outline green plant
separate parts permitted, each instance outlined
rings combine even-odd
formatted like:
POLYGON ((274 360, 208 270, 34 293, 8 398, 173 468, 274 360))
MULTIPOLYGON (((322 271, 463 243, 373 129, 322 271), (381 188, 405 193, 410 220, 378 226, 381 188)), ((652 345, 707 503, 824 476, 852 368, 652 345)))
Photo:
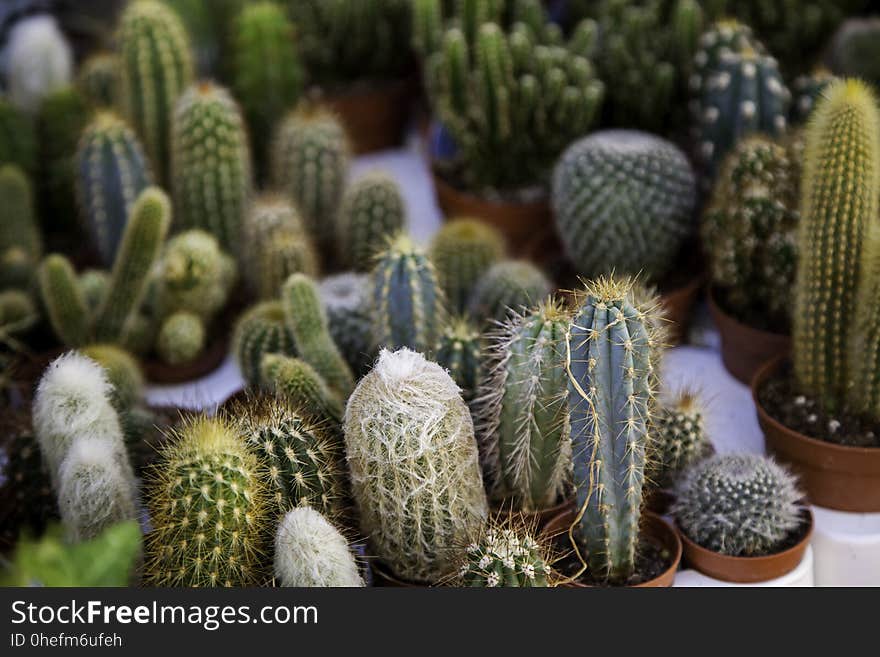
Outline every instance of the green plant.
POLYGON ((399 576, 421 582, 439 581, 453 569, 457 560, 456 547, 467 545, 476 535, 487 516, 487 505, 479 465, 471 418, 454 382, 440 366, 406 348, 393 353, 383 349, 373 370, 362 379, 348 401, 345 418, 345 440, 354 496, 358 505, 362 530, 370 539, 373 550, 399 576))
POLYGON ((492 266, 478 281, 468 303, 468 314, 483 326, 489 326, 506 320, 511 310, 518 312, 522 309, 531 307, 546 297, 552 291, 552 284, 542 271, 529 262, 522 260, 504 260, 492 266))
POLYGON ((647 455, 646 480, 646 488, 668 490, 672 488, 683 472, 692 465, 713 453, 713 448, 708 438, 703 417, 704 408, 697 394, 689 390, 682 390, 658 405, 650 430, 651 436, 647 455))
POLYGON ((114 114, 107 112, 100 112, 84 130, 80 139, 75 158, 76 192, 81 217, 86 230, 104 265, 112 263, 123 234, 132 207, 139 194, 152 183, 152 173, 139 141, 130 128, 114 114))
POLYGON ((262 358, 266 354, 279 354, 293 356, 297 355, 294 339, 285 321, 284 307, 280 301, 264 301, 253 306, 242 314, 236 325, 233 338, 233 352, 247 386, 258 387, 265 384, 260 371, 262 358))
POLYGON ((39 318, 39 313, 32 298, 27 292, 17 289, 0 290, 0 342, 7 344, 10 338, 16 334, 24 333, 32 328, 37 322, 39 318))
POLYGON ((823 96, 830 84, 839 79, 825 68, 819 68, 809 74, 805 74, 797 77, 792 84, 793 100, 791 114, 791 124, 796 125, 805 123, 811 115, 816 103, 823 96))
POLYGON ((428 352, 434 348, 445 318, 443 293, 439 286, 433 265, 424 253, 404 234, 400 234, 389 243, 386 251, 379 256, 373 273, 374 333, 375 345, 392 349, 407 347, 417 351, 428 352))
POLYGON ((691 124, 699 123, 701 107, 698 100, 706 90, 712 74, 725 58, 750 51, 763 55, 767 54, 764 44, 755 37, 751 27, 734 19, 722 19, 712 24, 700 35, 698 45, 690 65, 691 71, 689 84, 691 124))
POLYGON ((119 58, 115 53, 105 52, 100 52, 88 57, 80 66, 76 81, 76 85, 79 91, 94 108, 108 110, 118 106, 121 89, 121 75, 119 58))
POLYGON ((40 293, 49 321, 54 333, 61 343, 70 347, 82 346, 91 339, 91 312, 70 261, 66 257, 59 254, 51 254, 42 261, 37 275, 40 293))
POLYGON ((238 255, 244 217, 252 191, 251 157, 244 123, 237 105, 227 90, 208 82, 201 82, 187 89, 176 102, 172 121, 171 178, 177 225, 182 228, 200 228, 215 236, 224 250, 238 255))
POLYGON ((107 271, 96 269, 87 269, 76 278, 89 311, 95 312, 102 302, 110 285, 110 276, 107 271))
POLYGON ((33 115, 37 112, 43 99, 52 92, 69 84, 73 74, 73 53, 54 16, 48 13, 21 16, 18 21, 13 21, 5 39, 4 50, 4 68, 6 87, 10 99, 20 109, 33 115))
POLYGON ((827 59, 832 70, 839 75, 849 77, 857 77, 876 84, 880 81, 880 65, 878 65, 878 50, 877 43, 880 36, 880 17, 873 16, 862 19, 851 19, 843 23, 832 39, 827 59))
POLYGON ((206 343, 206 328, 202 318, 195 314, 185 311, 177 311, 165 318, 160 326, 156 339, 156 350, 162 361, 170 365, 184 365, 192 362, 204 351, 206 343))
POLYGON ((325 422, 333 428, 338 430, 341 426, 343 410, 342 402, 336 393, 332 391, 322 377, 307 363, 300 359, 278 354, 269 354, 262 356, 260 374, 265 387, 281 398, 286 400, 301 412, 309 415, 318 421, 325 422))
POLYGON ((394 179, 385 173, 376 171, 367 174, 347 188, 343 196, 339 212, 339 227, 338 244, 341 262, 354 271, 367 272, 372 271, 377 255, 387 247, 389 239, 405 229, 406 211, 401 191, 394 179))
POLYGON ((120 18, 118 36, 121 78, 121 102, 126 118, 139 134, 159 182, 166 184, 170 182, 170 173, 172 116, 177 99, 190 84, 194 73, 188 37, 180 19, 172 9, 155 0, 137 0, 127 6, 120 18))
POLYGON ((550 570, 546 549, 527 532, 507 527, 491 527, 486 530, 481 538, 467 547, 466 557, 459 570, 458 585, 463 586, 485 588, 502 587, 546 587, 550 585, 550 570))
POLYGON ((463 398, 466 402, 471 403, 476 395, 478 386, 483 374, 483 358, 482 337, 479 331, 465 318, 456 318, 446 325, 441 332, 435 352, 435 359, 438 364, 447 369, 451 377, 461 389, 463 398))
POLYGON ((29 288, 34 271, 42 254, 42 238, 37 218, 33 206, 34 202, 31 184, 27 176, 16 164, 0 165, 0 227, 0 288, 13 287, 24 289, 29 288))
POLYGON ((451 312, 464 313, 473 290, 479 280, 490 267, 502 259, 506 251, 504 239, 496 229, 477 219, 459 218, 443 225, 435 235, 430 246, 429 255, 437 271, 439 280, 450 306, 451 312))
POLYGON ((716 456, 698 463, 686 471, 683 478, 676 487, 676 495, 671 511, 685 535, 704 548, 730 556, 741 557, 766 556, 780 550, 794 531, 804 523, 802 494, 797 487, 796 478, 768 457, 750 454, 727 454, 716 456))
POLYGON ((590 575, 597 580, 617 584, 626 583, 634 573, 647 446, 654 403, 654 365, 657 346, 654 332, 657 322, 652 305, 638 302, 628 279, 601 278, 588 284, 581 295, 567 335, 566 367, 569 380, 569 400, 574 477, 579 511, 573 528, 585 551, 590 575))
POLYGON ((37 158, 37 141, 34 124, 28 116, 18 110, 4 97, 0 97, 0 164, 16 164, 28 175, 35 175, 37 158))
POLYGON ((555 169, 552 198, 557 227, 567 251, 579 273, 591 277, 612 272, 635 275, 641 273, 650 281, 657 281, 670 271, 684 242, 693 230, 697 191, 695 175, 685 154, 672 143, 656 136, 636 131, 613 130, 596 133, 574 143, 565 151, 555 169))
POLYGON ((322 279, 318 290, 328 319, 328 329, 333 340, 342 353, 355 376, 359 377, 366 373, 374 362, 377 351, 372 339, 372 305, 370 279, 368 275, 347 272, 322 279))
POLYGON ((263 556, 266 525, 269 518, 268 495, 259 460, 247 447, 239 429, 226 417, 194 416, 183 421, 180 427, 172 430, 169 443, 162 449, 148 489, 148 504, 154 529, 146 536, 144 580, 148 586, 240 586, 257 585, 263 582, 263 556))
POLYGON ((144 394, 144 376, 136 359, 128 352, 113 344, 91 344, 79 350, 83 355, 90 358, 103 368, 113 390, 111 398, 114 407, 119 414, 123 414, 142 401, 144 394))
POLYGON ((290 511, 282 518, 275 537, 274 570, 276 581, 280 586, 291 587, 361 587, 365 585, 345 538, 320 512, 307 507, 300 507, 290 511))

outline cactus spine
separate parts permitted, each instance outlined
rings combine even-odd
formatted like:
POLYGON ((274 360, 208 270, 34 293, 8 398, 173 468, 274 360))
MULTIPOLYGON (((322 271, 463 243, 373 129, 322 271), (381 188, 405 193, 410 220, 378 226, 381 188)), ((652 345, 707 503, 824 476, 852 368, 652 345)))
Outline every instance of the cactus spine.
POLYGON ((407 348, 393 353, 383 349, 375 368, 363 378, 349 399, 345 416, 345 438, 354 496, 359 506, 362 530, 370 538, 373 549, 399 576, 421 582, 434 582, 449 574, 456 562, 456 548, 467 545, 476 535, 487 516, 487 504, 480 473, 472 420, 455 384, 442 368, 407 348))
POLYGON ((406 215, 404 203, 399 187, 392 177, 380 172, 371 172, 346 189, 339 212, 339 234, 341 257, 342 262, 354 271, 367 272, 372 270, 377 255, 385 249, 390 239, 405 229, 406 215))
POLYGON ((468 314, 484 326, 491 326, 496 323, 505 321, 511 311, 518 312, 524 308, 529 308, 545 298, 552 291, 552 285, 548 278, 534 265, 529 262, 516 260, 505 260, 494 265, 480 278, 471 295, 468 305, 468 314))
POLYGON ((436 362, 448 370, 450 375, 461 389, 464 400, 469 403, 473 400, 476 394, 478 384, 482 377, 482 339, 478 330, 467 320, 463 318, 457 318, 445 327, 440 336, 436 350, 436 362))
POLYGON ((358 377, 366 373, 373 363, 376 355, 376 349, 372 339, 372 316, 370 280, 368 275, 348 272, 328 277, 320 283, 319 292, 328 320, 328 327, 331 337, 342 353, 354 374, 358 377))
POLYGON ((264 354, 280 354, 293 356, 297 355, 293 337, 285 322, 284 308, 280 301, 266 301, 253 306, 240 317, 236 326, 233 339, 235 358, 247 385, 256 387, 266 383, 261 375, 261 362, 264 354))
POLYGON ((15 287, 27 289, 30 284, 32 275, 42 254, 42 238, 33 205, 33 194, 30 182, 24 172, 15 164, 0 165, 0 224, 0 287, 15 287))
POLYGON ((324 380, 309 364, 300 359, 278 354, 266 354, 262 357, 260 375, 266 387, 280 397, 287 400, 300 411, 338 428, 341 424, 343 411, 343 405, 337 394, 331 390, 324 380))
POLYGON ((461 586, 485 588, 504 587, 549 587, 550 569, 545 549, 527 532, 509 527, 497 527, 493 526, 486 530, 480 540, 468 546, 466 558, 459 571, 459 582, 461 586))

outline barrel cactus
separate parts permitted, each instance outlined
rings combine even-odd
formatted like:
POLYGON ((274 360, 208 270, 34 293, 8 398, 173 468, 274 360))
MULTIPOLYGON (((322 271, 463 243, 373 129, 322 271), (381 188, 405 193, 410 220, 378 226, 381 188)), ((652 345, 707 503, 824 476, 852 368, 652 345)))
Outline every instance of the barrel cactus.
POLYGON ((466 318, 456 318, 444 327, 440 335, 435 352, 436 362, 448 370, 449 374, 461 389, 463 398, 467 402, 472 402, 477 392, 477 387, 482 378, 483 370, 483 358, 482 337, 480 333, 466 318))
POLYGON ((26 174, 16 164, 0 165, 0 196, 3 200, 0 206, 0 273, 0 289, 7 287, 29 288, 32 276, 39 262, 43 248, 41 232, 34 206, 34 197, 31 183, 26 174))
POLYGON ((158 356, 165 363, 171 365, 183 365, 191 363, 203 353, 206 345, 206 328, 203 319, 194 313, 183 311, 178 311, 169 315, 163 320, 156 336, 155 349, 158 356))
POLYGON ((512 311, 518 312, 524 308, 529 308, 544 299, 552 291, 552 283, 542 271, 529 262, 516 260, 505 260, 494 265, 480 278, 473 291, 468 303, 468 314, 483 326, 491 326, 495 323, 504 322, 512 311))
POLYGON ((546 549, 528 532, 510 527, 491 526, 480 539, 467 546, 466 557, 459 570, 457 584, 461 586, 485 588, 504 587, 546 587, 550 585, 551 573, 546 549))
POLYGON ((319 293, 327 316, 330 335, 342 353, 353 373, 358 377, 366 373, 375 359, 377 351, 372 339, 372 304, 370 279, 368 275, 347 272, 325 278, 319 285, 319 293))
POLYGON ((698 394, 691 390, 684 389, 661 401, 656 410, 651 429, 651 439, 648 451, 646 475, 646 487, 653 489, 670 490, 685 470, 698 461, 712 454, 713 448, 709 441, 705 425, 703 405, 698 394))
POLYGON ((121 89, 120 60, 116 54, 107 52, 100 52, 90 56, 83 61, 79 68, 76 83, 78 89, 94 108, 110 109, 118 105, 121 89))
POLYGON ((237 363, 247 385, 257 387, 264 383, 261 374, 261 360, 265 354, 282 354, 296 356, 296 351, 293 337, 285 322, 284 308, 280 301, 261 302, 247 310, 238 320, 233 337, 233 351, 237 363))
POLYGON ((389 239, 405 229, 406 211, 400 189, 393 178, 383 172, 370 172, 347 188, 341 202, 338 235, 340 259, 346 266, 356 271, 367 272, 372 269, 377 255, 385 249, 389 239))

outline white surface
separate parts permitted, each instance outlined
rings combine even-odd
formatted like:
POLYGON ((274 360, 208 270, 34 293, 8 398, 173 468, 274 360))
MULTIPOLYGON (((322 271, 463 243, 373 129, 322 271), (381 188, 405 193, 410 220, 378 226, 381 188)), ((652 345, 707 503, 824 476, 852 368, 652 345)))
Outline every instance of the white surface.
POLYGON ((843 513, 813 506, 815 522, 814 535, 811 543, 815 552, 815 577, 817 586, 880 586, 880 513, 866 514, 843 513))
POLYGON ((763 582, 746 584, 729 582, 709 577, 695 570, 682 570, 677 573, 673 585, 675 587, 738 587, 743 588, 762 587, 789 588, 814 586, 814 562, 813 549, 808 547, 801 562, 795 569, 779 578, 763 582))

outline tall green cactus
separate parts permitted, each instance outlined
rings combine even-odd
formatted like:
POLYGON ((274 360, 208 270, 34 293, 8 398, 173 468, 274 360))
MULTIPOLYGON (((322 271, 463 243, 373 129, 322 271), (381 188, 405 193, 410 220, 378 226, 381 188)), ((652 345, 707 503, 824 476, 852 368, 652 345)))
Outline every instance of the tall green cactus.
POLYGON ((479 331, 466 318, 456 318, 446 325, 441 333, 435 352, 436 362, 448 370, 452 378, 461 389, 464 400, 469 403, 473 400, 477 392, 477 387, 483 375, 483 363, 484 355, 482 345, 483 340, 479 331))
POLYGON ((29 288, 32 276, 42 254, 42 238, 33 205, 33 193, 30 182, 26 175, 17 165, 7 164, 0 166, 0 227, 0 289, 7 287, 29 288))
POLYGON ((88 234, 105 266, 113 262, 132 207, 139 194, 152 183, 152 173, 139 141, 133 132, 121 119, 109 112, 102 112, 85 128, 80 140, 76 155, 76 189, 81 218, 88 234))
POLYGON ((387 245, 389 239, 405 229, 406 213, 404 202, 399 187, 393 178, 384 173, 376 171, 369 173, 347 188, 342 199, 339 214, 339 233, 338 238, 340 257, 343 264, 355 271, 367 272, 372 270, 376 257, 387 245))
POLYGON ((257 304, 245 312, 239 319, 235 328, 233 338, 233 352, 242 375, 247 385, 257 387, 266 383, 261 375, 261 362, 264 355, 269 354, 297 355, 293 337, 285 322, 284 308, 280 301, 266 301, 257 304))
POLYGON ((194 72, 188 37, 180 19, 171 8, 155 0, 137 0, 127 7, 120 18, 118 37, 121 73, 121 101, 125 116, 141 137, 159 182, 166 184, 170 181, 169 171, 171 152, 171 120, 175 104, 180 94, 190 85, 194 72))
POLYGON ((652 372, 656 346, 653 331, 656 324, 650 308, 635 303, 630 281, 600 278, 588 284, 568 330, 566 365, 569 381, 569 399, 574 476, 579 510, 576 530, 584 545, 591 576, 597 580, 617 584, 626 583, 634 573, 649 425, 654 396, 652 372))
POLYGON ((54 333, 65 346, 76 347, 86 344, 91 338, 91 310, 70 261, 65 256, 58 254, 51 254, 42 261, 38 273, 38 283, 42 300, 54 333))
POLYGON ((244 123, 236 103, 225 89, 208 82, 193 85, 183 93, 175 105, 172 123, 172 140, 171 181, 177 225, 183 228, 199 228, 213 234, 228 253, 239 254, 243 220, 251 196, 252 180, 250 155, 244 123))

